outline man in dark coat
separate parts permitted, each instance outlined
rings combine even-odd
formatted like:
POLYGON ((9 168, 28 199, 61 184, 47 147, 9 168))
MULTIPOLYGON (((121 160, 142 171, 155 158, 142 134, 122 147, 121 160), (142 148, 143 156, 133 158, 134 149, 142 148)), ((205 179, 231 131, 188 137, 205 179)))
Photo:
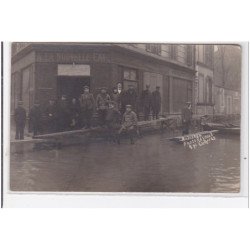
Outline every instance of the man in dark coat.
POLYGON ((90 93, 89 88, 90 87, 86 85, 85 87, 84 85, 84 93, 81 95, 79 101, 80 99, 81 117, 81 126, 85 126, 86 130, 87 129, 91 127, 91 122, 94 109, 95 105, 95 101, 92 93, 90 93))
POLYGON ((189 130, 191 123, 192 119, 192 115, 193 113, 191 107, 191 102, 187 102, 185 107, 182 110, 182 118, 183 132, 182 134, 184 135, 189 134, 189 130))
POLYGON ((42 112, 40 106, 38 102, 35 102, 33 107, 31 109, 29 115, 30 123, 32 128, 33 134, 33 136, 37 136, 36 135, 41 133, 42 131, 42 112))
POLYGON ((100 127, 101 126, 103 127, 105 125, 107 112, 109 101, 110 103, 111 99, 108 93, 107 94, 107 89, 104 87, 101 88, 101 93, 98 94, 96 100, 96 105, 98 113, 100 127))
POLYGON ((72 129, 76 129, 80 128, 80 107, 79 102, 75 99, 77 98, 73 98, 69 106, 71 120, 70 121, 70 128, 72 129))
POLYGON ((158 86, 157 86, 155 91, 152 94, 152 107, 153 119, 157 119, 160 117, 158 117, 161 107, 161 95, 159 89, 160 91, 160 87, 158 86))
POLYGON ((109 101, 109 107, 107 111, 106 119, 106 123, 108 130, 108 139, 111 141, 115 142, 117 139, 117 134, 119 127, 120 129, 121 116, 120 112, 118 110, 115 102, 111 101, 110 103, 109 101))
POLYGON ((141 103, 143 108, 144 118, 145 122, 147 120, 149 120, 149 118, 152 102, 152 97, 151 93, 149 89, 150 89, 150 86, 148 85, 146 85, 146 89, 142 91, 141 98, 141 103))
POLYGON ((61 99, 58 103, 58 127, 59 131, 65 131, 69 129, 70 125, 70 114, 69 105, 68 103, 65 95, 62 95, 61 99))
POLYGON ((18 106, 15 110, 14 117, 16 125, 16 134, 15 139, 18 140, 23 140, 24 138, 24 131, 26 120, 26 111, 23 107, 23 102, 21 101, 18 102, 18 106))
POLYGON ((127 105, 131 105, 133 111, 136 111, 137 107, 137 94, 135 90, 133 85, 131 85, 133 84, 129 85, 129 89, 124 93, 124 103, 125 107, 127 105))
POLYGON ((57 132, 57 121, 58 123, 57 116, 57 108, 54 100, 50 99, 52 100, 49 100, 49 104, 45 111, 46 121, 47 126, 47 130, 49 133, 53 133, 57 132))

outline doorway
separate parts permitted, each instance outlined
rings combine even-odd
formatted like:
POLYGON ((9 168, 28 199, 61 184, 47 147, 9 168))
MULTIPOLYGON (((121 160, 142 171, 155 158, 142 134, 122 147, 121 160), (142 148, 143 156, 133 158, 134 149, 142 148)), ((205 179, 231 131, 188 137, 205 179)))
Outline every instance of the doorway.
POLYGON ((74 98, 78 99, 83 92, 83 88, 85 85, 90 86, 90 77, 82 76, 58 76, 57 81, 57 95, 59 99, 60 99, 62 95, 66 95, 66 96, 68 100, 72 100, 74 98))

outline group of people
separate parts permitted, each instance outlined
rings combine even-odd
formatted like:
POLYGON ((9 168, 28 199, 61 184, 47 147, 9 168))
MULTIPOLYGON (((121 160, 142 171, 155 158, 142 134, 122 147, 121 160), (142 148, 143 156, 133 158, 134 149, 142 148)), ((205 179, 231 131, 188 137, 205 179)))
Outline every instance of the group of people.
MULTIPOLYGON (((127 91, 124 91, 121 84, 117 84, 110 96, 107 92, 107 88, 103 87, 101 88, 100 92, 95 99, 88 86, 84 86, 83 91, 79 99, 74 98, 69 101, 64 94, 59 101, 49 100, 49 103, 45 110, 42 110, 38 102, 35 102, 29 113, 29 124, 34 136, 45 132, 52 133, 83 128, 89 129, 92 125, 92 117, 95 110, 97 110, 99 125, 108 129, 109 138, 120 143, 120 136, 123 132, 127 132, 129 135, 131 143, 134 143, 134 135, 137 131, 138 113, 137 115, 138 105, 137 94, 132 84, 130 85, 127 91)), ((142 91, 141 98, 140 98, 144 116, 144 120, 148 120, 151 110, 152 110, 153 119, 158 119, 161 106, 161 97, 158 85, 155 91, 151 93, 149 89, 150 85, 146 85, 146 89, 142 91)), ((18 105, 15 111, 16 133, 16 139, 24 140, 24 129, 27 116, 26 111, 23 107, 23 102, 19 100, 18 105)), ((191 102, 190 104, 189 101, 182 111, 183 134, 188 134, 192 116, 191 102)))
MULTIPOLYGON (((39 103, 35 102, 28 115, 29 119, 29 130, 32 131, 34 136, 44 133, 52 133, 83 128, 89 129, 92 125, 92 118, 95 111, 97 110, 99 126, 108 128, 110 139, 115 140, 120 143, 120 136, 125 130, 129 135, 132 144, 133 142, 134 144, 133 135, 136 130, 138 118, 137 114, 138 106, 138 100, 137 93, 133 85, 129 85, 129 87, 126 91, 122 89, 122 86, 119 82, 116 87, 114 87, 111 94, 108 93, 106 87, 102 87, 99 94, 95 98, 87 85, 83 87, 83 92, 79 98, 73 98, 69 101, 65 95, 61 96, 60 100, 49 100, 48 106, 45 109, 41 107, 39 103)), ((18 105, 15 111, 16 133, 16 139, 24 140, 24 129, 27 117, 26 112, 23 106, 23 102, 19 100, 18 105)), ((147 88, 149 99, 144 90, 141 98, 144 111, 149 104, 150 108, 154 107, 153 111, 157 119, 160 109, 160 97, 159 88, 156 89, 155 94, 149 92, 148 85, 147 88), (159 99, 153 102, 153 95, 159 99), (158 104, 153 106, 153 103, 158 104)))

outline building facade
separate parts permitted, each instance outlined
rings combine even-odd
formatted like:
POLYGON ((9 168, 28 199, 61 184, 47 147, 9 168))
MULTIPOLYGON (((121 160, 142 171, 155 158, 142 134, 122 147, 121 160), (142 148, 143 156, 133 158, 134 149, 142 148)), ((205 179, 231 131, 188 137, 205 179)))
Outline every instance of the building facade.
POLYGON ((209 44, 208 45, 204 45, 198 44, 200 45, 196 45, 196 49, 195 53, 196 59, 196 65, 195 98, 195 113, 198 115, 213 115, 214 111, 214 55, 214 46, 209 44))
POLYGON ((216 45, 214 55, 214 74, 215 90, 214 94, 215 102, 215 114, 223 115, 240 114, 241 110, 241 47, 238 45, 216 45))
POLYGON ((224 87, 218 86, 214 86, 215 94, 215 107, 214 111, 216 115, 225 115, 240 114, 241 112, 241 98, 240 91, 235 90, 231 89, 228 89, 224 87))
POLYGON ((124 89, 126 90, 130 84, 133 84, 139 96, 147 84, 151 85, 149 90, 154 91, 156 86, 160 86, 162 98, 162 115, 173 114, 180 114, 182 108, 186 101, 190 101, 194 104, 195 55, 195 49, 194 45, 168 44, 118 44, 54 43, 12 43, 12 84, 11 88, 12 112, 16 106, 18 100, 23 100, 25 109, 29 110, 32 106, 35 100, 40 102, 43 107, 48 103, 49 99, 58 99, 61 95, 66 94, 68 98, 79 97, 83 89, 83 85, 89 85, 92 93, 96 96, 99 90, 102 86, 106 86, 110 92, 118 82, 122 83, 124 89))

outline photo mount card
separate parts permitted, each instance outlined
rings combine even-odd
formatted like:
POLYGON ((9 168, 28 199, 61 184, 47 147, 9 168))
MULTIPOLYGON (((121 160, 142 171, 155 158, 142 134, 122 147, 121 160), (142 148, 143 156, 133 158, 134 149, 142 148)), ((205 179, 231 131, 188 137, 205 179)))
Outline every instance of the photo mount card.
POLYGON ((4 184, 3 188, 4 206, 8 207, 25 206, 76 206, 91 207, 142 206, 146 207, 199 206, 216 206, 216 199, 221 198, 221 204, 228 206, 246 206, 248 166, 248 132, 247 128, 248 112, 247 58, 248 50, 246 43, 203 43, 174 44, 166 43, 97 43, 5 42, 4 47, 4 136, 4 184))

